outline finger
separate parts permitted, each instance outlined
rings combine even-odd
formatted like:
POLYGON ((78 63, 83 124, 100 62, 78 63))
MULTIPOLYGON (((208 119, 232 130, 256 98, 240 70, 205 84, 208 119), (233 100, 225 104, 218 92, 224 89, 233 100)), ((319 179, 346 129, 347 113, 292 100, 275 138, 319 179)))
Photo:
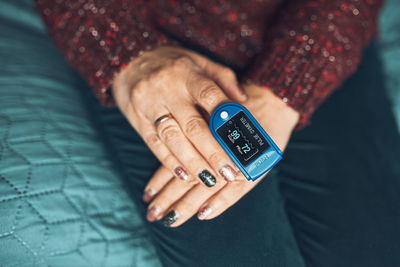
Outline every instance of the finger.
MULTIPOLYGON (((165 144, 161 141, 155 128, 153 124, 143 115, 134 111, 133 108, 130 107, 126 109, 127 113, 127 118, 129 122, 138 132, 146 144, 160 162, 174 174, 184 181, 189 179, 188 171, 184 168, 182 163, 173 155, 165 144)), ((157 193, 155 192, 149 191, 145 199, 148 199, 151 195, 157 193)), ((168 111, 164 110, 164 114, 168 114, 168 111)))
POLYGON ((228 182, 233 181, 236 177, 236 175, 239 171, 235 165, 218 143, 212 135, 206 122, 199 112, 195 108, 192 103, 187 102, 183 102, 178 104, 178 103, 171 106, 171 112, 180 126, 184 134, 200 153, 218 175, 228 182))
POLYGON ((217 84, 209 78, 201 74, 197 73, 192 73, 189 77, 187 81, 187 89, 197 104, 198 104, 210 115, 214 109, 221 104, 230 101, 229 99, 217 84))
POLYGON ((244 87, 239 84, 236 78, 236 76, 233 70, 229 68, 213 62, 208 59, 205 69, 206 74, 212 79, 221 87, 228 97, 235 101, 242 102, 246 101, 248 97, 244 88, 244 87))
POLYGON ((233 70, 227 67, 217 63, 209 59, 194 52, 187 52, 196 63, 209 77, 218 83, 218 84, 224 91, 232 100, 241 102, 247 100, 247 95, 243 86, 238 83, 236 75, 233 70))
POLYGON ((161 165, 153 175, 145 187, 143 197, 143 201, 147 203, 151 201, 155 196, 173 177, 171 170, 162 165, 161 165))
MULTIPOLYGON (((189 190, 196 184, 200 182, 197 180, 193 180, 190 182, 184 183, 176 178, 172 178, 162 189, 152 201, 149 205, 147 215, 147 220, 151 222, 159 219, 163 217, 168 209, 178 200, 189 190)), ((203 188, 206 188, 202 185, 199 185, 203 188)))
POLYGON ((216 174, 214 172, 211 167, 199 153, 182 132, 177 122, 174 118, 170 118, 158 125, 157 129, 158 135, 161 140, 182 164, 189 173, 189 180, 194 177, 198 177, 202 182, 202 183, 208 187, 214 186, 217 182, 216 174))
POLYGON ((255 181, 244 181, 241 183, 233 183, 229 184, 215 194, 207 201, 202 205, 197 214, 198 219, 203 220, 207 220, 212 219, 218 216, 242 198, 246 194, 258 184, 263 178, 260 178, 255 181))
MULTIPOLYGON (((177 158, 169 149, 160 138, 153 124, 146 118, 138 114, 137 118, 140 122, 140 134, 147 145, 153 153, 158 159, 162 164, 165 167, 170 170, 171 173, 176 175, 182 180, 189 180, 189 171, 185 168, 183 163, 178 160, 177 158)), ((166 114, 170 112, 165 111, 166 114)))
MULTIPOLYGON (((168 213, 164 216, 162 221, 165 226, 174 227, 180 226, 182 224, 192 217, 198 211, 202 204, 206 201, 213 195, 226 185, 219 185, 215 187, 210 190, 206 190, 202 186, 196 185, 181 198, 168 209, 168 213)), ((234 183, 241 182, 239 181, 235 181, 234 183)))
MULTIPOLYGON (((214 187, 207 190, 205 187, 198 184, 192 188, 169 208, 168 211, 163 218, 162 221, 165 226, 171 227, 175 227, 179 226, 185 222, 193 216, 198 211, 202 204, 206 201, 213 195, 226 185, 219 184, 214 187)), ((232 183, 236 183, 240 181, 236 181, 232 183)))

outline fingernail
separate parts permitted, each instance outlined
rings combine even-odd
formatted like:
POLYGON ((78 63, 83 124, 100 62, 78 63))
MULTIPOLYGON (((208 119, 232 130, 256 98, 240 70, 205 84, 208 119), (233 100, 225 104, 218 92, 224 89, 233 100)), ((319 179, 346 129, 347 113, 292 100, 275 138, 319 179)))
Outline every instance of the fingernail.
POLYGON ((236 177, 236 173, 232 167, 228 165, 225 165, 219 169, 219 173, 223 176, 226 181, 230 182, 234 181, 236 177))
POLYGON ((168 227, 169 226, 173 224, 179 217, 178 212, 177 212, 173 210, 171 211, 164 217, 162 221, 163 225, 168 227))
POLYGON ((189 177, 187 173, 183 168, 184 167, 176 167, 174 170, 174 172, 177 176, 183 180, 188 180, 189 177))
POLYGON ((207 206, 205 207, 204 207, 199 211, 197 217, 199 218, 197 219, 203 220, 209 216, 207 215, 210 215, 213 210, 211 207, 207 206))
POLYGON ((243 96, 245 96, 246 100, 248 96, 243 86, 242 85, 238 85, 238 87, 243 96))
POLYGON ((157 220, 158 217, 161 212, 161 208, 155 205, 156 206, 151 207, 148 211, 146 216, 148 221, 152 222, 157 220))
POLYGON ((143 201, 147 203, 151 201, 155 195, 155 190, 154 190, 150 188, 151 189, 146 190, 143 195, 143 201))
POLYGON ((201 180, 206 186, 211 187, 215 185, 216 181, 215 177, 209 172, 206 170, 202 170, 198 175, 201 180))

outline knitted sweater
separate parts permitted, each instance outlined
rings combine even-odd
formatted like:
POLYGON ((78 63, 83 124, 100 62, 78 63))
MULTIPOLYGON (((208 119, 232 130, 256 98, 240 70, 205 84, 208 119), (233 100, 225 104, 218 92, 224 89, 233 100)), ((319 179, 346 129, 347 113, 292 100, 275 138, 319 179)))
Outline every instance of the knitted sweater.
POLYGON ((360 61, 362 50, 377 31, 377 16, 382 0, 233 0, 185 0, 89 0, 85 1, 71 0, 36 0, 37 6, 51 34, 59 47, 69 61, 87 81, 102 104, 113 105, 110 87, 114 76, 133 59, 144 52, 163 45, 172 45, 190 48, 226 65, 235 70, 241 82, 250 83, 262 86, 271 91, 300 113, 300 125, 304 125, 323 100, 343 83, 345 79, 355 71, 360 61))

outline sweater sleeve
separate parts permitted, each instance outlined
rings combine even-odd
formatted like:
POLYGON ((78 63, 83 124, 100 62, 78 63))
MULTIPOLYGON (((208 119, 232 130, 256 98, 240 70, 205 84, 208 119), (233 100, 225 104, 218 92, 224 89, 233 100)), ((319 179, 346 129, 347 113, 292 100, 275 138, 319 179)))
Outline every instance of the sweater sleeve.
POLYGON ((110 90, 114 76, 134 58, 147 51, 162 45, 178 45, 178 42, 169 38, 152 26, 148 12, 153 7, 144 0, 120 0, 108 1, 100 0, 86 1, 64 0, 36 0, 36 5, 51 35, 59 48, 70 63, 82 76, 88 83, 101 103, 110 106, 115 105, 110 90))
POLYGON ((297 129, 306 125, 312 114, 319 105, 355 71, 359 63, 363 49, 377 32, 377 16, 382 0, 292 0, 285 3, 275 22, 267 32, 263 49, 256 59, 245 72, 242 78, 244 82, 252 83, 270 89, 285 102, 300 113, 300 119, 297 129))

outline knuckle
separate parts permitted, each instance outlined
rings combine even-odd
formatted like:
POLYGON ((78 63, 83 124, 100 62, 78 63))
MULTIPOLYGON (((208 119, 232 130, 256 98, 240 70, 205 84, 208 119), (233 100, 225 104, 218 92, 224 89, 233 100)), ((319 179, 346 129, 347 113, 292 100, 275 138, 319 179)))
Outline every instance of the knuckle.
POLYGON ((193 153, 186 153, 185 156, 185 162, 186 162, 190 172, 193 173, 195 177, 198 177, 198 171, 203 164, 202 163, 202 158, 201 158, 197 155, 193 153))
POLYGON ((230 68, 226 67, 222 67, 221 73, 225 76, 229 78, 235 78, 236 75, 235 74, 230 68))
MULTIPOLYGON (((226 184, 226 181, 223 179, 217 179, 217 180, 216 184, 212 187, 207 187, 207 192, 211 194, 214 194, 221 190, 226 184)), ((203 186, 205 186, 204 184, 203 186)))
POLYGON ((164 81, 170 77, 170 70, 166 67, 160 67, 156 69, 155 69, 148 75, 147 80, 154 82, 156 85, 158 81, 164 81))
POLYGON ((180 205, 179 209, 182 214, 188 215, 193 213, 196 208, 194 207, 199 207, 197 206, 201 203, 197 203, 200 201, 199 200, 192 198, 194 197, 189 197, 182 201, 181 205, 180 205))
POLYGON ((238 174, 236 178, 232 183, 233 185, 233 183, 237 183, 245 186, 249 184, 250 185, 252 184, 247 182, 249 181, 245 178, 245 177, 241 172, 240 170, 235 170, 238 174))
POLYGON ((199 117, 193 117, 189 119, 184 128, 185 130, 185 134, 189 136, 195 136, 201 133, 204 128, 204 126, 203 119, 199 117))
POLYGON ((193 63, 192 59, 188 56, 184 55, 180 55, 172 60, 171 65, 172 67, 177 68, 186 68, 191 65, 193 64, 193 63))
POLYGON ((191 186, 195 186, 195 185, 199 184, 199 180, 192 177, 188 179, 187 184, 191 186))
POLYGON ((160 142, 160 140, 157 134, 156 133, 152 133, 145 136, 144 141, 145 139, 146 145, 147 143, 149 147, 156 147, 160 142))
POLYGON ((145 58, 139 57, 137 63, 136 61, 136 65, 137 69, 142 70, 146 69, 150 64, 149 61, 144 59, 145 58))
POLYGON ((213 152, 208 158, 208 162, 212 163, 210 164, 216 163, 220 160, 221 156, 222 155, 218 152, 213 152))
POLYGON ((225 206, 230 204, 231 202, 231 197, 229 197, 225 194, 221 194, 218 196, 218 200, 221 204, 219 205, 225 206))
POLYGON ((173 197, 169 196, 169 195, 164 193, 161 191, 159 195, 152 201, 152 206, 157 206, 162 209, 160 210, 165 210, 170 204, 174 202, 174 201, 173 197))
POLYGON ((130 93, 130 96, 133 101, 134 101, 141 98, 143 94, 144 82, 139 82, 133 87, 130 93))
POLYGON ((221 93, 219 89, 215 84, 211 83, 205 83, 200 89, 199 93, 199 97, 200 101, 210 103, 212 103, 218 99, 221 93))
POLYGON ((148 86, 147 82, 143 80, 142 80, 135 85, 130 92, 130 98, 132 103, 134 107, 140 107, 144 103, 143 100, 146 99, 146 92, 148 90, 145 90, 148 86))
POLYGON ((178 127, 174 125, 168 125, 161 129, 160 130, 160 137, 167 143, 168 143, 174 140, 178 137, 180 133, 178 127))
POLYGON ((176 162, 175 158, 172 154, 168 153, 162 160, 163 164, 167 167, 170 168, 168 167, 174 166, 175 162, 176 162))

